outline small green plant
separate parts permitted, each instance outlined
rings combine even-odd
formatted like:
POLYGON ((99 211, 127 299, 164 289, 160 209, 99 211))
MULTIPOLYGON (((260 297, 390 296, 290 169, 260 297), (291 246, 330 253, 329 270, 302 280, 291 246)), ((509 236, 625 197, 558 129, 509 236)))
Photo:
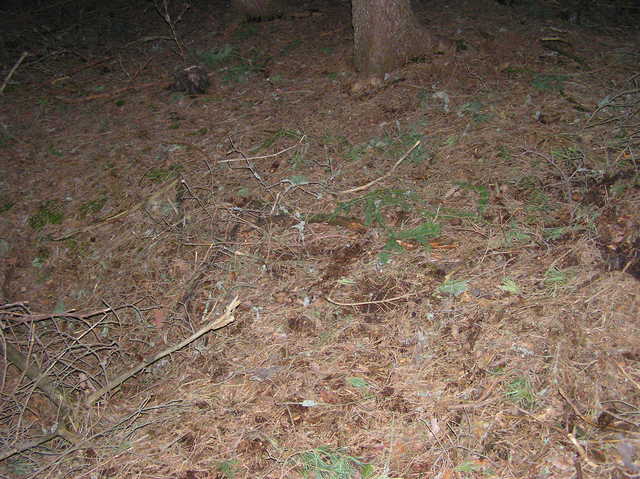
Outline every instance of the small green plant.
POLYGON ((386 251, 402 251, 405 249, 402 246, 403 242, 415 242, 422 246, 428 246, 429 240, 437 237, 440 235, 441 229, 440 225, 429 221, 423 223, 416 227, 411 229, 396 232, 391 230, 388 235, 388 239, 384 249, 386 251))
POLYGON ((533 189, 528 196, 529 202, 526 207, 526 210, 531 213, 537 213, 549 211, 552 208, 550 203, 551 201, 550 197, 542 191, 537 189, 533 189))
POLYGON ((289 160, 289 161, 295 169, 299 169, 305 166, 306 163, 305 158, 304 152, 298 151, 296 151, 289 160))
POLYGON ((300 453, 293 458, 302 467, 302 473, 305 478, 316 479, 341 479, 372 478, 374 473, 372 466, 363 462, 356 458, 349 455, 343 448, 333 449, 326 446, 323 446, 300 453))
POLYGON ((559 269, 554 266, 545 271, 544 285, 555 295, 559 290, 566 286, 569 280, 569 276, 567 272, 559 269))
POLYGON ((442 146, 449 146, 447 147, 453 146, 457 144, 459 139, 458 136, 454 135, 451 135, 442 141, 442 146))
POLYGON ((438 289, 438 291, 443 294, 452 296, 456 297, 468 290, 468 280, 461 280, 447 279, 438 289))
POLYGON ((531 241, 531 236, 529 232, 525 230, 519 225, 515 222, 513 222, 509 225, 509 229, 506 230, 504 234, 505 235, 504 242, 506 246, 511 246, 518 243, 526 243, 531 241))
POLYGON ((513 402, 524 409, 531 410, 535 408, 536 404, 536 395, 528 379, 523 377, 516 378, 507 385, 507 389, 505 393, 506 397, 513 402))
POLYGON ((482 185, 475 185, 463 182, 458 182, 457 185, 461 188, 467 190, 473 191, 478 194, 478 200, 476 206, 478 216, 482 216, 486 210, 488 206, 490 197, 490 193, 488 188, 482 185))
POLYGON ((374 397, 374 395, 371 389, 372 385, 363 378, 357 377, 348 377, 345 381, 348 386, 358 389, 364 400, 365 399, 370 399, 374 397))
POLYGON ((413 192, 407 190, 395 189, 379 189, 371 192, 359 198, 345 202, 338 203, 335 213, 338 214, 348 213, 355 207, 360 206, 364 214, 364 221, 367 226, 376 225, 385 227, 385 220, 383 214, 383 208, 393 207, 398 208, 404 211, 409 211, 413 209, 422 202, 420 198, 413 192))
POLYGON ((161 183, 173 178, 177 177, 182 169, 182 165, 172 165, 167 168, 153 168, 145 173, 144 177, 155 183, 161 183))
POLYGON ((517 295, 521 293, 521 289, 513 279, 507 277, 503 278, 502 283, 499 287, 499 288, 505 292, 515 295, 517 295))
POLYGON ((244 26, 244 28, 236 30, 233 36, 235 40, 242 41, 250 38, 258 34, 257 28, 253 25, 248 24, 244 26))
MULTIPOLYGON (((365 143, 354 145, 350 147, 345 156, 348 160, 359 160, 369 153, 378 156, 382 152, 386 158, 397 159, 400 157, 420 139, 422 143, 412 150, 407 159, 410 162, 419 163, 429 157, 424 136, 420 131, 424 129, 424 125, 419 123, 409 129, 409 131, 400 132, 396 135, 386 134, 380 137, 374 137, 365 143)), ((400 128, 398 123, 398 129, 400 128)))
POLYGON ((264 140, 257 146, 251 149, 249 153, 257 153, 271 147, 275 144, 277 140, 284 138, 289 138, 293 139, 298 140, 302 137, 302 133, 298 130, 292 129, 280 128, 271 134, 268 138, 264 140))
POLYGON ((2 148, 7 147, 12 140, 14 140, 14 138, 8 131, 5 126, 5 129, 1 130, 0 133, 0 148, 2 148))
POLYGON ((502 161, 509 162, 513 159, 511 153, 508 148, 504 146, 500 146, 498 149, 498 156, 502 161))
POLYGON ((585 157, 583 152, 576 147, 570 147, 562 148, 551 151, 551 156, 554 161, 561 168, 566 168, 569 174, 573 172, 568 170, 583 169, 585 157))
POLYGON ((205 127, 204 127, 197 130, 187 134, 189 136, 201 136, 206 135, 209 131, 209 129, 205 127))
POLYGON ((266 62, 266 60, 256 57, 243 59, 240 63, 227 67, 222 70, 223 73, 222 78, 224 83, 246 83, 253 74, 262 71, 266 62))
POLYGON ((212 68, 221 64, 228 61, 234 57, 234 50, 232 46, 226 43, 224 46, 218 49, 206 51, 196 51, 196 57, 203 63, 208 67, 212 68))
POLYGON ((528 68, 520 66, 509 66, 503 70, 504 73, 512 75, 523 74, 531 73, 531 72, 528 68))
POLYGON ((4 213, 8 211, 14 206, 14 202, 5 198, 4 197, 0 195, 0 214, 4 213))
POLYGON ((458 110, 458 116, 461 117, 465 116, 470 115, 472 119, 475 123, 481 123, 485 122, 489 120, 491 116, 490 114, 485 112, 485 106, 481 102, 477 101, 473 101, 463 104, 458 110))
POLYGON ((37 256, 35 257, 34 257, 31 263, 31 264, 34 268, 41 269, 45 266, 46 262, 46 257, 37 256))
POLYGON ((349 161, 360 161, 365 154, 367 150, 367 145, 357 144, 359 145, 352 145, 345 154, 344 157, 349 161))
POLYGON ((420 90, 419 90, 416 96, 418 101, 419 107, 421 109, 425 109, 427 108, 429 104, 430 95, 427 89, 422 89, 420 90))
POLYGON ((298 39, 297 39, 290 42, 281 49, 280 54, 282 56, 286 56, 294 50, 298 48, 302 43, 302 41, 298 39))
POLYGON ((83 203, 80 207, 80 212, 83 217, 92 216, 96 214, 103 208, 106 203, 108 199, 106 195, 101 195, 98 199, 90 201, 83 203))
POLYGON ((550 241, 554 241, 558 240, 562 238, 574 229, 570 227, 551 227, 549 228, 544 228, 542 232, 544 238, 550 241))
POLYGON ((77 240, 72 238, 64 241, 66 247, 69 254, 76 257, 81 258, 86 256, 91 253, 91 248, 90 243, 77 240))
POLYGON ((63 217, 62 206, 60 202, 55 200, 48 200, 42 203, 37 212, 28 219, 28 223, 30 227, 39 232, 45 226, 49 224, 61 224, 63 217))
POLYGON ((470 474, 481 470, 482 468, 480 465, 475 462, 471 461, 466 461, 461 464, 455 467, 454 470, 461 473, 470 474))
POLYGON ((562 75, 544 74, 535 74, 532 81, 532 86, 536 89, 542 91, 562 91, 564 87, 564 83, 566 80, 566 76, 562 75))
POLYGON ((48 150, 50 154, 54 156, 61 157, 63 156, 63 152, 62 152, 54 147, 55 146, 50 146, 48 150))
MULTIPOLYGON (((417 131, 413 130, 411 131, 400 135, 400 139, 402 150, 405 151, 414 145, 418 141, 422 142, 417 147, 412 150, 407 159, 410 163, 418 164, 429 158, 429 155, 427 151, 427 146, 425 143, 425 137, 417 131)), ((397 153, 399 156, 400 152, 397 153)))
POLYGON ((218 463, 216 469, 219 474, 218 478, 219 477, 226 479, 232 479, 236 477, 235 466, 239 461, 235 460, 229 460, 218 463))

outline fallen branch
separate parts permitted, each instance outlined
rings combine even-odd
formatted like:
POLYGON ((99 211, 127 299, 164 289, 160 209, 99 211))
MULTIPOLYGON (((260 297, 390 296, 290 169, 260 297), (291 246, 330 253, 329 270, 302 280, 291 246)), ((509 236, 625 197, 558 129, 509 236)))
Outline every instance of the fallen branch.
MULTIPOLYGON (((4 354, 7 360, 34 382, 34 387, 40 389, 51 402, 56 405, 60 412, 61 417, 65 417, 72 410, 72 406, 67 400, 63 391, 55 387, 53 381, 43 372, 28 361, 21 352, 8 343, 5 343, 4 354)), ((0 353, 2 353, 2 346, 0 343, 0 353)))
POLYGON ((34 440, 22 442, 17 444, 12 447, 0 451, 0 462, 14 455, 38 446, 58 437, 58 433, 51 433, 34 440))
POLYGON ((54 439, 59 437, 74 445, 80 444, 81 439, 76 435, 67 430, 65 426, 59 425, 56 431, 31 441, 23 441, 9 448, 0 451, 0 462, 12 456, 41 445, 54 439))
POLYGON ((210 323, 189 337, 177 344, 159 353, 153 357, 141 363, 130 370, 125 372, 111 381, 105 386, 88 397, 86 403, 91 406, 102 396, 123 383, 130 378, 157 361, 181 349, 210 331, 217 329, 221 329, 235 320, 235 318, 232 314, 239 304, 237 296, 227 307, 224 313, 216 320, 210 323))

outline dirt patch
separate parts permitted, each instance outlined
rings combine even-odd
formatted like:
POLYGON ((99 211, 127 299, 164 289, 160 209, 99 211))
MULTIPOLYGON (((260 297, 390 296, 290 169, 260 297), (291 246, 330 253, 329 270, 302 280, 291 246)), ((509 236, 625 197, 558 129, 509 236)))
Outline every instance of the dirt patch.
POLYGON ((348 2, 316 0, 260 22, 241 21, 223 2, 161 3, 8 3, 1 20, 4 91, 0 111, 0 318, 2 322, 2 423, 0 471, 6 477, 215 477, 436 478, 489 477, 620 478, 637 476, 640 391, 638 185, 638 29, 608 10, 586 9, 579 18, 556 2, 416 2, 416 12, 434 33, 452 40, 457 51, 415 60, 383 80, 358 79, 351 65, 353 35, 348 2), (176 73, 193 64, 206 68, 210 84, 202 94, 175 91, 176 73))

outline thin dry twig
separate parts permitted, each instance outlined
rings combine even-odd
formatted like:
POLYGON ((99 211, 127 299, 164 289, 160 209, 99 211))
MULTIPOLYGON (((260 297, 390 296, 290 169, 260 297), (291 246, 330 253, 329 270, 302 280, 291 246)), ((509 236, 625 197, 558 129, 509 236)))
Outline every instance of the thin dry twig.
POLYGON ((25 441, 17 444, 12 447, 0 451, 0 462, 14 455, 41 445, 59 436, 57 433, 51 433, 31 441, 25 441))
POLYGON ((29 54, 27 51, 24 51, 19 59, 14 65, 5 78, 4 82, 0 88, 0 94, 3 94, 6 87, 11 78, 14 74, 15 72, 23 61, 29 54))
POLYGON ((640 390, 640 385, 634 378, 629 375, 627 371, 623 368, 621 364, 616 364, 616 365, 621 372, 636 388, 636 389, 640 390))
MULTIPOLYGON (((235 158, 224 160, 217 161, 219 163, 245 162, 249 160, 253 160, 266 159, 276 157, 286 152, 299 146, 306 137, 304 134, 298 141, 297 143, 272 154, 257 156, 253 157, 239 158, 235 158)), ((233 152, 238 151, 237 149, 233 152)))
POLYGON ((55 241, 61 241, 72 237, 80 233, 87 232, 99 227, 107 223, 109 223, 124 217, 142 208, 147 202, 156 198, 160 195, 170 190, 178 183, 178 179, 174 179, 163 186, 146 198, 133 205, 128 209, 120 212, 98 221, 88 226, 75 230, 66 233, 53 239, 55 241))
POLYGON ((169 27, 174 41, 179 50, 179 54, 183 59, 186 57, 184 45, 180 39, 177 32, 176 25, 180 23, 185 13, 190 9, 191 5, 187 3, 180 14, 174 20, 169 11, 169 0, 163 0, 163 9, 161 9, 158 3, 155 3, 155 7, 157 12, 169 27))
MULTIPOLYGON (((125 305, 120 307, 112 308, 110 307, 82 313, 76 313, 73 309, 63 313, 28 314, 11 311, 3 311, 2 314, 12 316, 9 318, 2 318, 6 320, 19 323, 29 323, 42 321, 56 318, 70 320, 83 320, 88 319, 91 317, 130 307, 132 305, 125 305)), ((0 310, 11 307, 21 306, 27 303, 14 303, 0 306, 0 310)))
POLYGON ((43 466, 27 478, 32 479, 42 477, 42 473, 60 463, 64 458, 77 451, 91 447, 94 447, 94 441, 98 438, 106 435, 111 432, 115 431, 127 423, 131 424, 139 417, 149 411, 173 406, 181 401, 170 401, 169 403, 146 407, 151 398, 146 398, 136 410, 129 414, 121 418, 106 429, 100 431, 76 442, 72 442, 73 446, 61 452, 56 459, 43 466))
POLYGON ((369 301, 360 302, 344 303, 339 302, 335 300, 328 296, 325 297, 326 300, 332 304, 339 306, 357 306, 375 304, 382 304, 397 301, 411 297, 421 293, 426 290, 417 291, 394 297, 381 300, 369 301))
POLYGON ((189 337, 177 344, 157 354, 150 359, 142 362, 130 370, 123 373, 111 381, 105 386, 88 397, 86 403, 91 406, 101 397, 113 389, 119 386, 128 379, 157 361, 172 353, 176 352, 205 334, 213 330, 222 328, 234 321, 235 317, 232 314, 239 304, 238 297, 235 297, 227 307, 222 316, 205 326, 189 337))
POLYGON ((421 144, 421 142, 419 139, 399 160, 398 159, 388 172, 378 178, 358 187, 353 188, 346 190, 341 191, 334 193, 339 195, 348 194, 364 190, 385 179, 391 175, 395 170, 411 153, 411 152, 421 144))
POLYGON ((34 386, 41 390, 53 404, 55 404, 61 411, 63 416, 72 409, 71 405, 67 400, 63 391, 56 388, 52 380, 43 372, 28 361, 27 358, 9 343, 5 343, 5 352, 7 360, 26 375, 30 379, 34 382, 34 386))

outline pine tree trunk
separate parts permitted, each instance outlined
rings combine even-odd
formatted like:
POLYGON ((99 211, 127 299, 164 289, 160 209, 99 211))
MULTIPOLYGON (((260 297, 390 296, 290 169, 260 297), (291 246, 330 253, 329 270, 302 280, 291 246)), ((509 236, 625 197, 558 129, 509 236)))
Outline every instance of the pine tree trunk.
POLYGON ((368 76, 373 75, 380 75, 391 71, 407 63, 410 59, 424 55, 431 49, 431 39, 425 28, 420 25, 411 8, 410 0, 352 0, 352 6, 354 34, 354 61, 356 70, 368 76))

